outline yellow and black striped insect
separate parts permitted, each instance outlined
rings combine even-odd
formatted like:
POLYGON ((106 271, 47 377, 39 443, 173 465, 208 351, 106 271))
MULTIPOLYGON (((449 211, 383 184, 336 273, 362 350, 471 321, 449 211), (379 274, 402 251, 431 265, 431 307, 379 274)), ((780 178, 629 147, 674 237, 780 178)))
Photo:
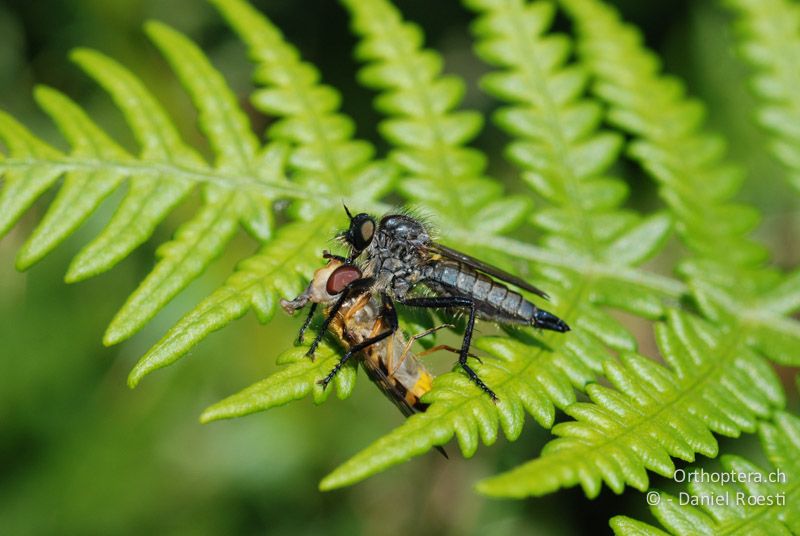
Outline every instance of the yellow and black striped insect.
POLYGON ((413 336, 407 340, 396 326, 394 311, 388 311, 377 295, 368 292, 352 293, 342 302, 338 299, 345 288, 351 288, 363 275, 358 267, 328 255, 329 263, 316 271, 314 277, 304 292, 291 301, 282 300, 281 305, 286 312, 293 314, 310 303, 311 308, 298 338, 300 343, 317 306, 321 305, 325 309, 326 323, 323 329, 330 329, 346 352, 331 372, 318 383, 326 386, 350 356, 360 353, 360 361, 368 376, 406 417, 425 410, 427 405, 419 399, 431 389, 433 376, 417 358, 439 349, 456 350, 444 345, 436 346, 420 354, 415 354, 410 350, 415 341, 447 325, 438 326, 413 336))

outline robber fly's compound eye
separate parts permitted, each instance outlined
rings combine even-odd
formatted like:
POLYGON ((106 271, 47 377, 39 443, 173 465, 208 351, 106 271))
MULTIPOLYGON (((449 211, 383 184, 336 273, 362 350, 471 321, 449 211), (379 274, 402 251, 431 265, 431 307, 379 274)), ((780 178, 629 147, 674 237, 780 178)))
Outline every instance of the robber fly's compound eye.
POLYGON ((351 219, 350 226, 347 235, 347 240, 356 252, 360 252, 367 248, 372 241, 375 231, 375 221, 372 217, 365 213, 360 213, 351 219))
POLYGON ((326 290, 329 295, 339 295, 348 285, 362 277, 362 274, 359 268, 353 265, 342 265, 335 270, 330 276, 326 284, 326 290))

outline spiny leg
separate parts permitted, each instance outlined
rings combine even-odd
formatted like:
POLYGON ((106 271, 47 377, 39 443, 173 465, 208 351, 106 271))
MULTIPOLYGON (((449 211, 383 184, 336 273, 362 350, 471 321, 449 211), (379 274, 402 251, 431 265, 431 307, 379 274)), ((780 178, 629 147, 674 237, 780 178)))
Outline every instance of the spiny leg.
MULTIPOLYGON (((452 324, 441 324, 441 325, 433 327, 411 336, 409 340, 405 345, 402 351, 401 356, 396 366, 392 367, 391 373, 394 373, 398 370, 409 354, 414 343, 419 340, 439 330, 446 328, 451 328, 456 327, 452 324)), ((438 345, 432 350, 427 350, 417 355, 418 357, 430 354, 436 349, 440 349, 446 345, 438 345)))
MULTIPOLYGON (((449 345, 443 344, 439 344, 416 354, 417 357, 424 357, 437 351, 447 351, 453 353, 460 354, 460 348, 456 348, 449 345)), ((476 359, 479 363, 483 363, 480 357, 470 351, 467 356, 476 359)))
POLYGON ((313 360, 315 352, 322 339, 327 331, 332 320, 338 313, 344 302, 347 298, 349 294, 349 289, 345 289, 340 297, 331 308, 324 320, 319 330, 305 355, 313 360))
POLYGON ((304 337, 305 332, 310 324, 313 318, 315 312, 317 308, 318 304, 314 302, 311 304, 310 309, 305 319, 303 324, 300 329, 297 339, 297 344, 302 344, 304 337))
POLYGON ((388 330, 351 347, 340 359, 327 376, 317 382, 325 388, 335 376, 346 362, 356 353, 392 335, 393 331, 388 330))
POLYGON ((459 364, 473 382, 491 397, 495 402, 499 399, 494 392, 485 384, 469 365, 467 361, 473 332, 476 312, 474 301, 469 298, 458 296, 451 296, 447 297, 434 297, 412 298, 404 300, 397 300, 403 304, 411 307, 432 308, 469 308, 469 317, 462 342, 462 344, 459 354, 459 364))
POLYGON ((328 329, 333 319, 342 307, 344 301, 356 293, 364 291, 374 284, 374 279, 370 278, 362 278, 354 281, 343 290, 339 298, 330 309, 319 330, 306 355, 313 360, 314 354, 317 348, 328 329))

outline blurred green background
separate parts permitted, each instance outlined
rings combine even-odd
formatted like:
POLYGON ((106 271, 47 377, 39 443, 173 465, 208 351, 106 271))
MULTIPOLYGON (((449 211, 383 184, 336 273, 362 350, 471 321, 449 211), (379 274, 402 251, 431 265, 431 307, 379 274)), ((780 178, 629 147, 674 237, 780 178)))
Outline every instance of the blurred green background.
MULTIPOLYGON (((187 359, 146 379, 135 392, 126 388, 126 375, 137 358, 184 313, 223 280, 237 261, 252 252, 256 245, 241 235, 224 257, 131 341, 106 349, 100 343, 107 322, 153 265, 153 252, 193 210, 195 198, 182 205, 148 243, 110 273, 73 286, 61 281, 70 258, 101 229, 120 197, 114 197, 58 251, 24 274, 13 269, 14 255, 52 200, 52 193, 41 200, 0 244, 0 534, 483 534, 577 534, 610 532, 606 520, 618 512, 648 518, 642 494, 633 491, 616 497, 606 489, 597 501, 586 501, 579 489, 536 500, 506 502, 483 499, 470 489, 475 480, 536 456, 548 435, 529 425, 518 442, 480 449, 474 460, 461 460, 452 447, 449 462, 432 453, 346 490, 322 494, 315 488, 320 478, 356 451, 401 422, 401 416, 362 375, 354 397, 316 407, 308 401, 238 420, 201 426, 196 419, 204 407, 268 374, 280 349, 288 347, 299 322, 281 316, 264 328, 251 315, 209 338, 187 359)), ((52 125, 34 105, 30 91, 35 84, 50 84, 75 98, 122 143, 133 150, 132 137, 108 98, 67 61, 67 51, 76 46, 94 47, 122 61, 141 76, 172 113, 188 140, 203 148, 190 102, 141 31, 142 22, 155 17, 187 33, 203 47, 248 107, 250 67, 243 48, 210 6, 198 0, 83 0, 37 1, 8 0, 0 4, 0 106, 51 142, 64 147, 52 125)), ((644 29, 648 43, 662 54, 668 70, 687 79, 691 92, 707 101, 712 126, 728 134, 732 153, 750 172, 742 195, 765 213, 760 235, 783 267, 799 262, 797 202, 764 149, 764 135, 751 122, 753 103, 745 84, 746 68, 736 59, 728 17, 714 2, 632 1, 617 2, 626 17, 644 29)), ((256 3, 344 95, 344 111, 357 119, 360 135, 379 145, 369 93, 355 84, 351 37, 345 12, 331 0, 275 0, 256 3)), ((471 16, 455 2, 397 1, 406 16, 425 27, 429 45, 443 52, 448 70, 465 76, 471 83, 465 106, 489 111, 491 105, 474 83, 484 69, 472 55, 467 25, 471 16)), ((477 143, 492 153, 492 174, 511 182, 514 174, 499 154, 505 139, 489 124, 477 143)), ((649 208, 657 204, 650 182, 632 172, 633 203, 649 208)), ((749 453, 753 440, 723 441, 722 449, 749 453)), ((448 368, 452 356, 434 359, 434 368, 448 368)), ((263 130, 264 119, 252 114, 255 129, 263 130)), ((558 28, 569 31, 568 21, 558 21, 558 28)), ((671 483, 654 479, 663 488, 671 483)))

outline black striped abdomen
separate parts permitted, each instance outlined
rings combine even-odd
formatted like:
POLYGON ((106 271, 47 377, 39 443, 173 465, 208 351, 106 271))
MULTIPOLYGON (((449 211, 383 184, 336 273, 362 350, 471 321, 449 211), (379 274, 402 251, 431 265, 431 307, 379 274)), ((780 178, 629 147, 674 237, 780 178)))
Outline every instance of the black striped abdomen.
POLYGON ((520 294, 502 284, 464 264, 449 260, 432 263, 425 272, 426 280, 445 294, 462 296, 472 298, 476 304, 477 317, 485 319, 509 323, 533 324, 537 308, 520 294))

